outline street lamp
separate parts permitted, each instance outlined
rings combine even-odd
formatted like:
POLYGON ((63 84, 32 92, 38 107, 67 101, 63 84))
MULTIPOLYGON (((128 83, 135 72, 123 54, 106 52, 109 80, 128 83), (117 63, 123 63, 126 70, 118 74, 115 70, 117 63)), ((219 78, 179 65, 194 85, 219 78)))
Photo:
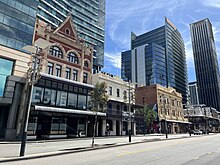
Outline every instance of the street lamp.
POLYGON ((29 67, 28 71, 27 72, 27 79, 26 84, 27 82, 30 86, 30 94, 29 98, 28 107, 24 120, 24 126, 22 136, 21 146, 20 151, 20 156, 24 156, 25 152, 26 143, 27 137, 27 133, 28 123, 30 112, 31 104, 33 89, 34 84, 37 82, 40 77, 40 72, 42 68, 43 57, 38 55, 39 49, 44 49, 50 45, 51 44, 47 41, 43 39, 39 38, 39 39, 35 41, 35 45, 34 46, 28 45, 23 47, 22 49, 30 53, 31 55, 31 61, 28 63, 29 67))
POLYGON ((167 111, 166 113, 165 103, 165 99, 163 95, 163 102, 164 114, 165 128, 166 139, 167 137, 168 139, 168 135, 167 124, 166 115, 167 111))
POLYGON ((129 138, 129 142, 131 142, 131 126, 132 128, 131 123, 131 93, 130 80, 129 81, 129 87, 128 91, 130 92, 128 92, 129 98, 129 104, 128 102, 129 108, 129 121, 128 132, 129 138))

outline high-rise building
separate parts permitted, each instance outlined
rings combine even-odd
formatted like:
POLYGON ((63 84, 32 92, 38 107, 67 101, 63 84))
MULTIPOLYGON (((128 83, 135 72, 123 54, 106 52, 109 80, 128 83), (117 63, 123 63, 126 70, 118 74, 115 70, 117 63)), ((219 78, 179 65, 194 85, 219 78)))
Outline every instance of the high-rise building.
POLYGON ((104 63, 104 36, 105 32, 104 28, 105 24, 105 0, 39 0, 38 12, 37 17, 50 24, 56 27, 64 21, 68 14, 71 14, 77 31, 79 37, 83 39, 90 45, 94 45, 93 63, 93 67, 94 71, 100 70, 104 63))
POLYGON ((121 78, 126 81, 132 80, 131 79, 131 51, 129 50, 127 51, 125 51, 121 53, 121 60, 122 58, 121 63, 121 78))
POLYGON ((200 104, 205 104, 209 106, 213 107, 220 111, 220 86, 219 73, 219 69, 216 50, 213 33, 212 29, 212 25, 209 20, 208 18, 207 18, 200 21, 190 24, 191 35, 193 52, 195 67, 196 76, 197 80, 198 92, 200 104))
POLYGON ((0 45, 2 45, 13 49, 20 50, 26 45, 32 45, 33 36, 35 23, 37 8, 38 4, 38 0, 0 0, 0 45))
POLYGON ((189 91, 190 101, 190 105, 199 105, 198 91, 197 86, 197 82, 189 82, 188 86, 189 84, 189 91))
POLYGON ((129 54, 122 53, 122 75, 131 75, 131 81, 137 83, 140 85, 145 85, 160 84, 166 87, 171 87, 175 88, 177 92, 181 93, 183 97, 183 103, 187 102, 188 89, 187 86, 188 76, 187 78, 186 60, 184 43, 180 33, 174 25, 165 17, 165 25, 143 34, 137 36, 132 32, 131 39, 131 51, 130 56, 131 62, 131 68, 130 70, 125 67, 128 66, 124 63, 130 63, 124 60, 125 56, 129 56, 129 54))

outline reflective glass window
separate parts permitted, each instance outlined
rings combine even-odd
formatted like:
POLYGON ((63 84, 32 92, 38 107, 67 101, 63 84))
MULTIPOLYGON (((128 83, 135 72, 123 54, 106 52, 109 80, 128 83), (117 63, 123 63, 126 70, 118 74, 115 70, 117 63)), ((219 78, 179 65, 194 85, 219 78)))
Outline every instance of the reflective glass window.
POLYGON ((57 91, 57 95, 56 104, 57 106, 66 107, 67 99, 67 92, 59 91, 57 91))
POLYGON ((7 76, 11 75, 13 67, 13 61, 8 60, 1 58, 0 59, 0 97, 4 95, 3 94, 5 86, 7 76))
POLYGON ((86 109, 86 104, 87 106, 86 99, 86 95, 83 95, 79 94, 78 97, 78 108, 81 109, 86 109))
POLYGON ((39 87, 35 87, 33 88, 32 103, 42 103, 43 101, 43 92, 44 88, 39 87))
POLYGON ((76 108, 77 106, 77 94, 71 93, 69 93, 68 96, 68 102, 67 106, 72 108, 76 108))

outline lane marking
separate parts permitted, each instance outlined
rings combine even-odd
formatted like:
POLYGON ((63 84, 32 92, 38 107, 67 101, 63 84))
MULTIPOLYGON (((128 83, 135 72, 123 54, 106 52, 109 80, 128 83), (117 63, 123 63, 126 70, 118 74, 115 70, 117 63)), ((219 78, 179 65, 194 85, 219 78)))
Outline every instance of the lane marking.
POLYGON ((194 160, 200 159, 199 158, 199 157, 195 157, 194 160))
POLYGON ((209 152, 208 155, 212 154, 212 152, 209 152))

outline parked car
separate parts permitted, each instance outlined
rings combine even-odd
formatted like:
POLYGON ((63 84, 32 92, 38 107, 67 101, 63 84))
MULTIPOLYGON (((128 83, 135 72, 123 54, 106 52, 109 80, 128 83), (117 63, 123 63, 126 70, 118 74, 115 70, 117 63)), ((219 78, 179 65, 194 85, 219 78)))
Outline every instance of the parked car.
POLYGON ((203 132, 199 130, 194 130, 193 133, 195 135, 202 135, 203 132))

